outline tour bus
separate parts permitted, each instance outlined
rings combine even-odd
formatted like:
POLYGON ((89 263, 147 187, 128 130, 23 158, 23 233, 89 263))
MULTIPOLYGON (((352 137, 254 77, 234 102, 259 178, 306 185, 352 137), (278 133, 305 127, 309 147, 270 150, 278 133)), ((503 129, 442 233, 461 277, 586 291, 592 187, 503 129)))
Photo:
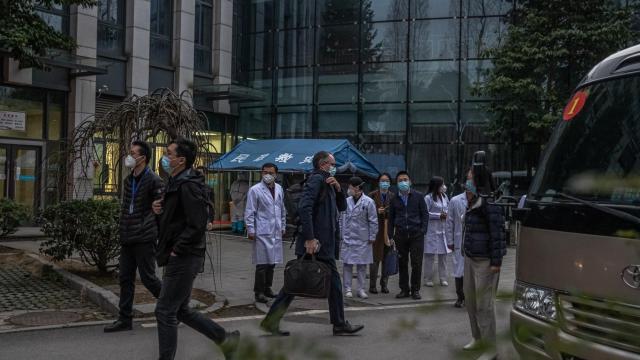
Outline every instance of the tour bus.
POLYGON ((546 146, 525 200, 515 215, 522 222, 517 253, 516 278, 513 307, 510 315, 512 342, 523 359, 552 359, 556 360, 585 359, 640 359, 640 44, 616 53, 595 66, 581 82, 566 107, 546 146))

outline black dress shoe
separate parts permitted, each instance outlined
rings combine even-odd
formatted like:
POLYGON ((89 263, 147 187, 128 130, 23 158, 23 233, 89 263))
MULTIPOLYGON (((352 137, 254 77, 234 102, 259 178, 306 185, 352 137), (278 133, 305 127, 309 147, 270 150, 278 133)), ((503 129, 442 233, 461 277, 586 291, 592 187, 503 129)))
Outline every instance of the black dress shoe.
POLYGON ((289 336, 290 332, 285 330, 281 330, 277 324, 275 325, 268 325, 265 321, 266 319, 260 323, 260 328, 265 331, 270 333, 271 335, 276 336, 289 336))
POLYGON ((344 325, 338 326, 334 325, 333 328, 333 335, 335 336, 352 335, 360 331, 364 328, 364 325, 351 325, 349 322, 345 321, 344 325))
POLYGON ((465 304, 465 301, 460 299, 459 299, 455 302, 454 307, 458 308, 462 308, 465 304))
POLYGON ((265 291, 264 295, 268 298, 275 298, 276 296, 275 292, 274 294, 271 288, 269 288, 265 291))
POLYGON ((236 359, 236 355, 238 348, 239 344, 240 334, 237 330, 227 334, 225 340, 220 346, 226 360, 231 360, 236 359))
POLYGON ((420 300, 422 298, 419 292, 420 291, 414 291, 411 296, 412 298, 412 299, 416 300, 420 300))
POLYGON ((263 294, 261 293, 259 293, 255 295, 255 301, 261 303, 268 303, 269 299, 263 294))
POLYGON ((396 297, 397 299, 406 298, 410 297, 411 295, 409 292, 405 291, 401 291, 400 293, 396 295, 396 297))
POLYGON ((374 294, 378 294, 378 292, 377 288, 373 287, 369 289, 369 293, 374 294))
POLYGON ((385 294, 388 294, 389 293, 389 289, 385 286, 384 286, 381 288, 381 292, 385 294))
POLYGON ((104 328, 104 332, 107 333, 132 330, 132 323, 130 322, 124 321, 119 319, 110 325, 109 325, 104 328))

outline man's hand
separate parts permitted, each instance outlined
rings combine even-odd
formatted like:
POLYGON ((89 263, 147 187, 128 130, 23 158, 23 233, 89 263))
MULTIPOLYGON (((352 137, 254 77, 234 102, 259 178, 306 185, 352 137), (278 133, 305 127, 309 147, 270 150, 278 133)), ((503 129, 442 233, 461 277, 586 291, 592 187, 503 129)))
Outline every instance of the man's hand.
POLYGON ((385 209, 384 207, 380 207, 379 209, 378 207, 378 213, 379 215, 383 215, 385 213, 385 209))
POLYGON ((310 240, 306 240, 304 245, 306 250, 306 253, 312 255, 318 252, 319 245, 319 241, 316 239, 312 239, 310 240))
POLYGON ((171 251, 170 256, 175 257, 178 255, 173 251, 171 251))
POLYGON ((452 243, 451 245, 447 245, 448 249, 452 251, 456 250, 455 249, 454 245, 452 243))
POLYGON ((491 266, 490 269, 491 272, 494 273, 499 273, 501 268, 500 266, 491 266))
POLYGON ((164 201, 160 199, 158 200, 153 201, 152 206, 152 210, 156 215, 160 215, 162 213, 163 209, 162 202, 164 201))
POLYGON ((255 240, 255 234, 248 234, 248 239, 251 240, 255 240))
POLYGON ((335 177, 330 177, 326 179, 326 183, 334 187, 335 191, 337 192, 341 192, 342 190, 339 183, 336 179, 335 177))
POLYGON ((212 231, 214 227, 213 222, 208 222, 207 225, 207 231, 212 231))
POLYGON ((443 212, 442 212, 440 216, 441 221, 442 220, 446 220, 447 216, 447 213, 443 212))

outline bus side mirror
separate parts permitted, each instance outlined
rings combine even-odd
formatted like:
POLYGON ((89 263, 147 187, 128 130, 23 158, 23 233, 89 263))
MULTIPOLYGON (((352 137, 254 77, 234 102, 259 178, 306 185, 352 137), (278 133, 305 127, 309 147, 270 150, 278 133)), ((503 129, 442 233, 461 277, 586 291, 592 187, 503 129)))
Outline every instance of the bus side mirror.
POLYGON ((511 209, 512 213, 512 217, 516 220, 522 222, 524 221, 531 210, 531 208, 513 208, 511 209))

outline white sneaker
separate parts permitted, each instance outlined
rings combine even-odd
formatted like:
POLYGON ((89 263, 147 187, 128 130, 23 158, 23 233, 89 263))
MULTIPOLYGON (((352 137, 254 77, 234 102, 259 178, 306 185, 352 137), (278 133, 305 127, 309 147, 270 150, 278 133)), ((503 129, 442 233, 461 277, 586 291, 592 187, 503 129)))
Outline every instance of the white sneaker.
POLYGON ((481 341, 476 339, 473 339, 472 341, 463 347, 463 350, 468 351, 473 351, 479 349, 482 345, 481 341))
POLYGON ((443 281, 441 281, 440 284, 441 286, 445 287, 449 285, 447 281, 445 280, 443 281))
POLYGON ((347 290, 345 293, 345 297, 348 298, 353 298, 353 294, 351 290, 347 290))
POLYGON ((425 286, 429 287, 433 287, 434 285, 433 281, 427 281, 425 284, 425 286))
POLYGON ((362 289, 358 291, 358 297, 362 299, 368 299, 368 296, 366 292, 362 289))

